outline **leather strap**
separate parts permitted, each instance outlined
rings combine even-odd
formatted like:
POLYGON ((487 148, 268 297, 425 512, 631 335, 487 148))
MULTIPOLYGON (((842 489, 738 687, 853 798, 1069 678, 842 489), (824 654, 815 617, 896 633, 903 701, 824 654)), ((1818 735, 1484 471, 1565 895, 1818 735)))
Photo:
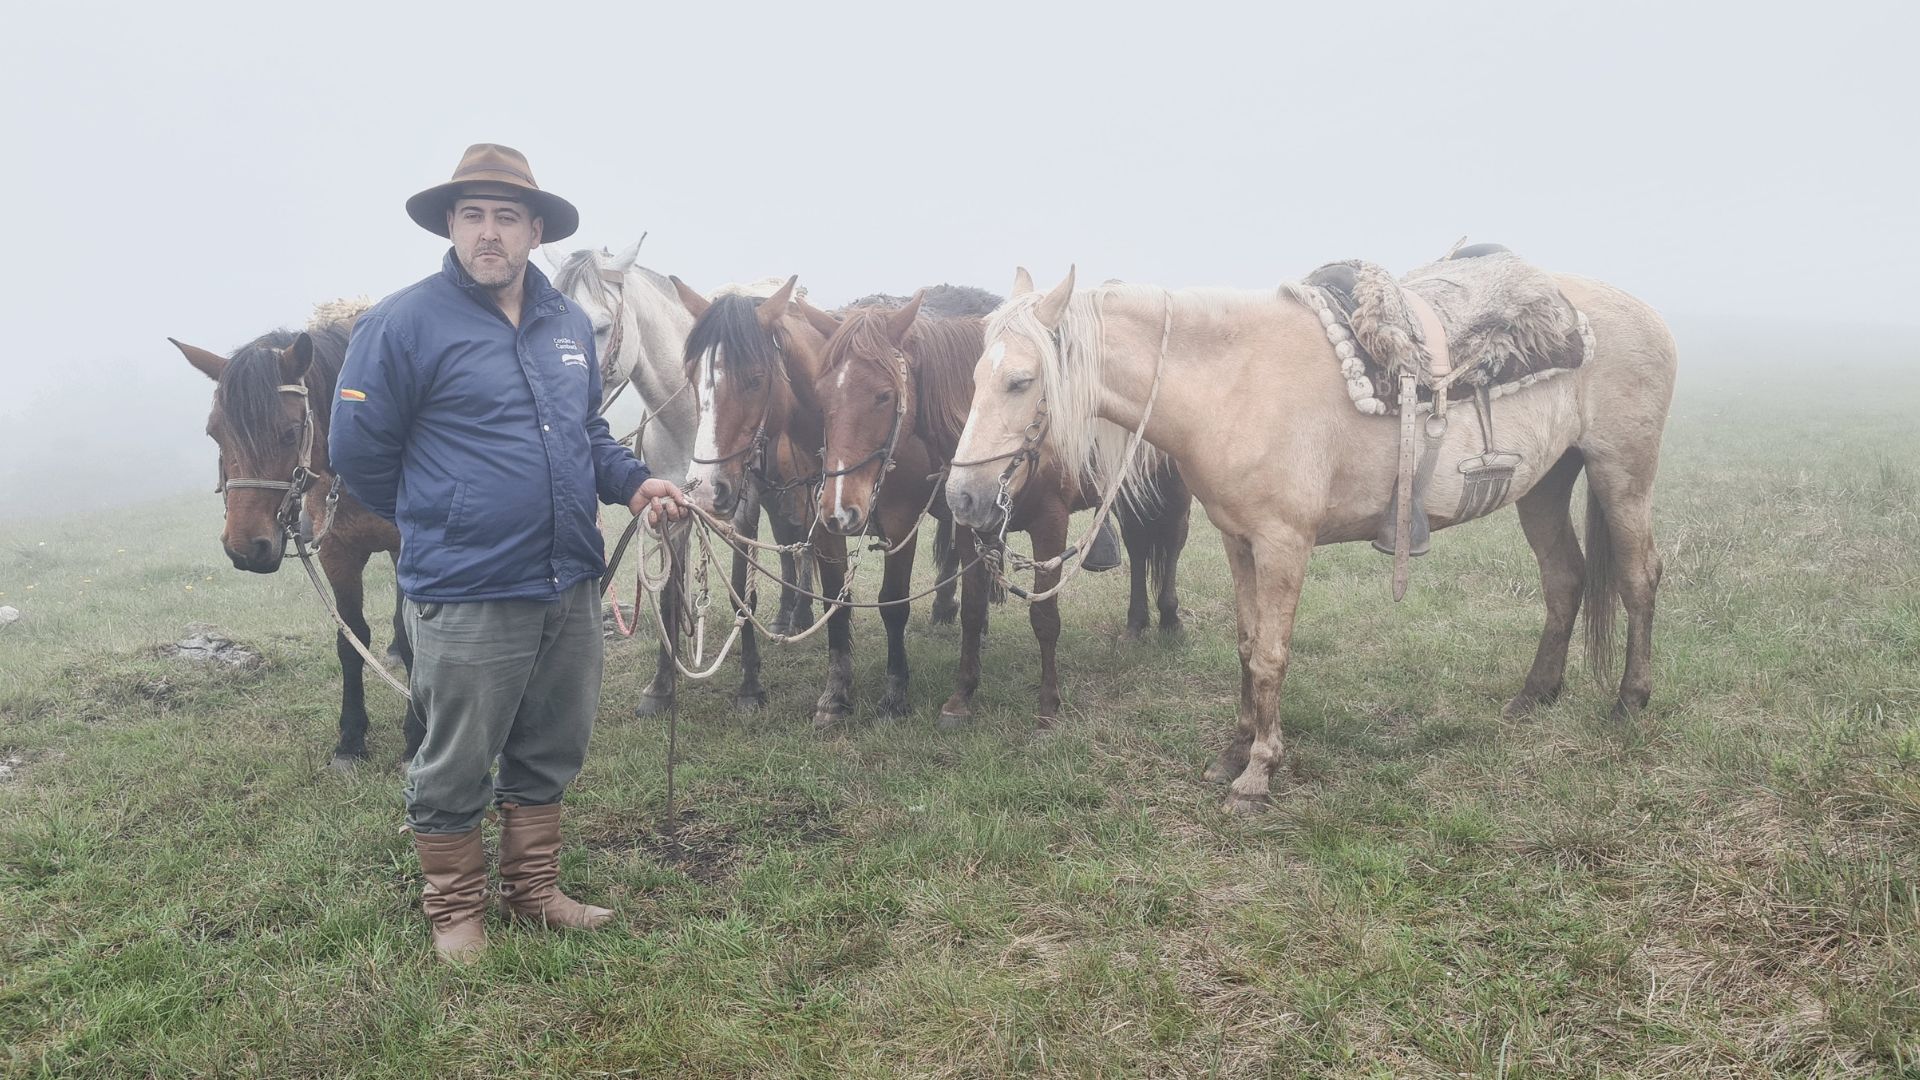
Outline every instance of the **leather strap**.
POLYGON ((1452 366, 1444 327, 1432 306, 1418 294, 1402 286, 1401 293, 1420 325, 1429 357, 1429 372, 1434 379, 1443 378, 1452 372, 1452 366))

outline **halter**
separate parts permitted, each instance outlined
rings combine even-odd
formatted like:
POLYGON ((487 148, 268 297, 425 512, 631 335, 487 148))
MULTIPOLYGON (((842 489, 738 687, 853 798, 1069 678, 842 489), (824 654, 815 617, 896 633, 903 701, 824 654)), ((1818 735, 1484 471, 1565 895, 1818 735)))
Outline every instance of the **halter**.
POLYGON ((821 453, 822 463, 821 483, 823 488, 827 480, 852 474, 878 459, 883 463, 873 482, 869 498, 870 505, 876 505, 882 485, 897 463, 894 458, 898 440, 903 429, 906 410, 908 379, 907 359, 901 351, 896 349, 893 353, 895 364, 895 409, 891 429, 884 444, 851 466, 831 471, 825 469, 826 455, 824 446, 821 453))
POLYGON ((748 445, 731 453, 715 458, 689 457, 692 463, 706 465, 726 464, 747 456, 746 470, 765 489, 780 493, 811 482, 811 476, 803 475, 785 483, 775 481, 766 475, 766 450, 769 444, 767 428, 771 413, 774 374, 786 382, 786 352, 777 335, 770 333, 774 349, 780 359, 773 374, 769 375, 762 397, 761 414, 748 445))
MULTIPOLYGON (((225 503, 228 490, 235 487, 281 491, 285 493, 275 513, 275 520, 281 534, 283 558, 289 540, 298 534, 300 502, 318 478, 311 465, 316 427, 311 406, 309 388, 303 384, 282 384, 276 387, 279 392, 300 395, 302 411, 301 448, 298 461, 289 480, 283 481, 249 477, 223 478, 218 489, 225 503)), ((325 500, 325 518, 312 543, 316 550, 329 530, 340 493, 340 479, 335 475, 325 500)))

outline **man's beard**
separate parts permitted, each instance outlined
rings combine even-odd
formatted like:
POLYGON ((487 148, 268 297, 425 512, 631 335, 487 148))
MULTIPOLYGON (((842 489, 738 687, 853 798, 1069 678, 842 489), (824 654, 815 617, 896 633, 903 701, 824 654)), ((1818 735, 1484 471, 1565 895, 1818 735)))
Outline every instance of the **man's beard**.
POLYGON ((489 288, 500 288, 508 285, 518 278, 525 265, 525 259, 516 260, 502 248, 488 246, 475 250, 465 264, 465 269, 478 285, 489 288), (481 255, 492 254, 501 256, 501 262, 480 262, 481 255))

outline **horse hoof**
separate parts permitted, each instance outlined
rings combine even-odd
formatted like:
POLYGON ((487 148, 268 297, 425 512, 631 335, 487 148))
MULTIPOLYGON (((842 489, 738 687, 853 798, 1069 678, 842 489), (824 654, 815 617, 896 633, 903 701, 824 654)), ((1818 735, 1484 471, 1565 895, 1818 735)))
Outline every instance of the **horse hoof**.
POLYGON ((355 772, 358 766, 367 760, 367 756, 363 753, 358 755, 336 752, 331 755, 328 765, 328 770, 341 775, 350 775, 355 772))
POLYGON ((1256 795, 1230 794, 1224 802, 1223 807, 1228 813, 1238 816, 1256 816, 1266 812, 1272 807, 1271 794, 1261 793, 1256 795))
POLYGON ((1159 626, 1159 631, 1163 637, 1174 638, 1184 636, 1185 628, 1183 620, 1176 617, 1170 620, 1163 618, 1159 626))
POLYGON ((931 613, 931 625, 938 626, 951 625, 955 623, 959 610, 958 605, 945 605, 936 603, 931 613))
POLYGON ((767 692, 763 690, 753 691, 743 691, 735 694, 732 699, 733 708, 740 712, 755 712, 765 707, 769 699, 767 692))
POLYGON ((910 702, 905 694, 897 695, 889 694, 882 697, 877 707, 878 714, 884 719, 897 719, 907 716, 911 710, 910 702))
POLYGON ((818 709, 815 714, 813 720, 813 729, 816 734, 827 734, 839 729, 851 715, 851 709, 818 709))
POLYGON ((665 714, 673 703, 673 698, 669 696, 658 696, 644 692, 640 697, 634 709, 634 716, 639 717, 651 717, 665 714))
POLYGON ((1124 634, 1124 639, 1130 643, 1139 643, 1145 639, 1145 626, 1139 626, 1129 625, 1124 634))
POLYGON ((1051 731, 1057 723, 1057 715, 1048 713, 1038 713, 1035 718, 1035 731, 1051 731))
POLYGON ((945 706, 939 712, 936 723, 937 729, 941 731, 956 731, 968 725, 971 720, 971 713, 970 709, 945 706))
POLYGON ((1647 703, 1645 700, 1634 702, 1624 698, 1616 701, 1611 711, 1611 720, 1616 723, 1626 723, 1634 721, 1645 708, 1647 703))
POLYGON ((1502 713, 1503 719, 1514 720, 1523 719, 1532 715, 1538 707, 1552 703, 1557 697, 1557 691, 1549 694, 1538 694, 1523 692, 1515 696, 1503 708, 1502 713))
POLYGON ((1244 768, 1234 768, 1232 764, 1223 760, 1216 760, 1207 767, 1203 773, 1203 781, 1210 783, 1221 784, 1229 783, 1236 778, 1244 768))

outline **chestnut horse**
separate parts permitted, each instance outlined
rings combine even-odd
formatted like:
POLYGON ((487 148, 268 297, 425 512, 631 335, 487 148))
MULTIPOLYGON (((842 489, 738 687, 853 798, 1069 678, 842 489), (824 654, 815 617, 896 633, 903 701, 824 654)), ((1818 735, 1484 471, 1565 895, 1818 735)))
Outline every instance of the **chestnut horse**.
MULTIPOLYGON (((852 308, 836 316, 801 307, 814 328, 829 335, 824 366, 813 388, 825 416, 825 463, 818 512, 824 527, 844 536, 902 537, 913 530, 929 501, 936 516, 948 516, 945 500, 935 496, 941 473, 952 462, 973 394, 974 364, 983 351, 984 320, 979 317, 921 318, 922 293, 899 309, 852 308)), ((1157 580, 1162 631, 1173 631, 1180 625, 1174 571, 1187 535, 1191 501, 1176 469, 1163 458, 1155 476, 1159 490, 1118 509, 1134 572, 1128 631, 1136 637, 1147 626, 1147 578, 1150 565, 1157 580)), ((1013 502, 1006 530, 1029 533, 1035 561, 1051 560, 1066 548, 1070 513, 1095 505, 1099 493, 1054 463, 1042 463, 1013 502)), ((955 530, 956 562, 970 566, 962 590, 962 644, 958 685, 939 713, 943 727, 967 720, 980 676, 980 647, 987 620, 988 568, 977 559, 978 541, 964 524, 955 530)), ((1055 657, 1061 624, 1056 597, 1030 605, 1030 623, 1041 650, 1041 677, 1037 716, 1043 727, 1056 717, 1060 701, 1055 657)), ((889 644, 887 704, 905 705, 908 674, 904 638, 907 613, 903 606, 882 609, 889 644)), ((1034 591, 1050 589, 1060 570, 1038 570, 1034 591)), ((907 595, 908 583, 889 583, 893 595, 907 595)))
MULTIPOLYGON (((1288 292, 1112 286, 1075 294, 1072 276, 1042 296, 1022 269, 1012 297, 990 320, 959 456, 984 461, 1040 447, 1073 467, 1117 459, 1113 428, 1141 429, 1148 442, 1179 459, 1193 492, 1221 533, 1236 591, 1241 683, 1237 733, 1207 772, 1208 779, 1232 782, 1227 807, 1250 812, 1270 803, 1270 779, 1281 758, 1280 691, 1289 663, 1293 619, 1313 547, 1378 537, 1397 473, 1397 419, 1358 412, 1316 312, 1288 292)), ((1614 708, 1617 716, 1646 705, 1651 691, 1651 631, 1661 562, 1652 539, 1652 494, 1663 427, 1675 380, 1676 348, 1665 324, 1648 305, 1610 285, 1571 275, 1553 275, 1564 298, 1589 319, 1596 346, 1580 368, 1498 400, 1501 446, 1522 457, 1508 492, 1539 564, 1548 618, 1530 671, 1508 714, 1520 714, 1560 694, 1572 628, 1585 593, 1590 659, 1596 675, 1607 672, 1616 598, 1627 611, 1626 662, 1614 708), (1570 518, 1570 493, 1583 468, 1589 481, 1584 557, 1570 518)), ((1003 468, 991 463, 951 469, 946 490, 957 520, 979 529, 994 526, 1003 468)), ((1428 507, 1464 505, 1461 461, 1484 450, 1473 424, 1455 424, 1440 442, 1428 507)), ((1436 530, 1464 521, 1431 513, 1436 530)))
MULTIPOLYGON (((363 610, 363 572, 373 552, 398 552, 399 536, 395 526, 375 515, 336 484, 326 456, 331 407, 353 320, 347 317, 317 323, 307 332, 274 331, 259 337, 228 357, 170 339, 194 367, 217 383, 207 430, 220 449, 220 492, 227 508, 221 543, 235 568, 265 574, 278 570, 286 551, 282 523, 302 508, 314 531, 324 530, 317 556, 341 617, 363 644, 372 642, 363 610), (291 506, 288 488, 302 467, 312 477, 301 508, 291 506), (329 509, 329 495, 337 493, 337 503, 329 509)), ((342 770, 367 757, 363 659, 343 632, 336 631, 336 650, 342 673, 342 699, 332 767, 342 770)), ((425 735, 424 723, 409 706, 404 725, 406 745, 403 760, 411 760, 425 735)), ((411 664, 411 649, 396 622, 395 646, 403 663, 411 664)))

